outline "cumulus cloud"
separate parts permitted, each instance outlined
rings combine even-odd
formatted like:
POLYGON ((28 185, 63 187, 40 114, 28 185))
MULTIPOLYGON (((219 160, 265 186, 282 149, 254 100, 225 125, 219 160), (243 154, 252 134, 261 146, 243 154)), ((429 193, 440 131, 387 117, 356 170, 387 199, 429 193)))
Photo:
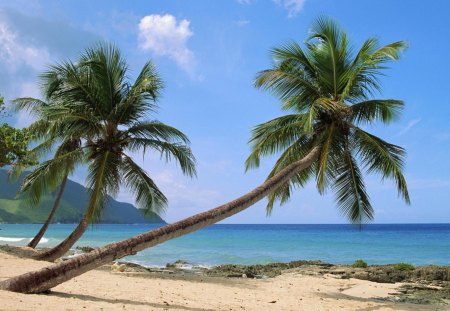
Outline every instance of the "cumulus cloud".
POLYGON ((281 6, 284 8, 288 11, 288 17, 295 17, 303 8, 305 1, 306 0, 273 0, 276 4, 281 6))
POLYGON ((195 66, 195 59, 194 54, 187 46, 187 41, 194 34, 190 28, 190 21, 185 19, 178 21, 173 15, 167 14, 165 15, 149 15, 142 18, 139 24, 139 32, 140 48, 144 50, 148 50, 157 55, 170 57, 182 68, 190 73, 194 72, 195 66))

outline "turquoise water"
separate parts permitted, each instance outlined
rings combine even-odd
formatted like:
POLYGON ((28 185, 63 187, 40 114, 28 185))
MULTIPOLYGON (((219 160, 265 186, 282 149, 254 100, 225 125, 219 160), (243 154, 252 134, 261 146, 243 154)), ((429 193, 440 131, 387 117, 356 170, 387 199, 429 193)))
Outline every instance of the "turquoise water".
MULTIPOLYGON (((362 258, 370 264, 381 264, 405 262, 417 265, 435 264, 442 265, 450 265, 450 224, 412 224, 390 225, 366 225, 361 232, 357 227, 350 225, 216 225, 143 251, 134 256, 128 256, 126 260, 150 266, 163 266, 167 263, 182 259, 194 264, 208 266, 228 263, 243 264, 261 264, 273 262, 286 262, 294 260, 320 260, 332 263, 351 263, 355 260, 362 258)), ((113 225, 104 224, 91 227, 76 245, 83 246, 101 246, 111 242, 118 241, 144 232, 156 227, 155 225, 138 224, 134 225, 113 225)), ((39 229, 41 225, 7 224, 0 224, 0 244, 25 245, 39 229)), ((46 247, 55 245, 66 237, 76 225, 56 224, 50 227, 41 246, 46 247)))

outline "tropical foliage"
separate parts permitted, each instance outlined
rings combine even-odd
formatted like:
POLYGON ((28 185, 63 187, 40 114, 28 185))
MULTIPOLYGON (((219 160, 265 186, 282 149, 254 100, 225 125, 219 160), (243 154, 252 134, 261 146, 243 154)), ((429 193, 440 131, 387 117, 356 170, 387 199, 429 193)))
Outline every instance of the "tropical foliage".
POLYGON ((40 259, 53 260, 65 253, 86 230, 88 223, 99 221, 109 195, 113 197, 118 193, 120 186, 126 187, 135 197, 137 206, 145 210, 158 213, 163 211, 168 200, 148 174, 133 159, 132 154, 138 152, 156 151, 167 161, 174 159, 179 165, 183 173, 189 176, 195 176, 195 160, 188 145, 190 140, 183 133, 175 128, 155 120, 146 120, 157 111, 157 103, 163 84, 151 62, 146 63, 133 84, 128 81, 128 66, 116 47, 106 44, 99 44, 86 50, 76 62, 68 61, 53 65, 41 75, 41 87, 44 92, 45 102, 31 98, 21 98, 14 101, 18 109, 27 109, 39 119, 30 128, 42 142, 34 150, 36 154, 42 154, 58 145, 54 157, 40 164, 24 181, 21 190, 27 193, 32 203, 37 204, 42 194, 57 187, 78 165, 86 163, 88 167, 87 185, 90 193, 90 200, 84 217, 71 235, 56 247, 39 255, 40 259))
MULTIPOLYGON (((25 165, 31 165, 36 164, 36 160, 34 156, 28 152, 28 148, 29 140, 33 137, 28 129, 17 129, 5 123, 0 126, 0 167, 22 163, 25 165)), ((6 116, 6 108, 4 102, 4 98, 0 95, 0 116, 6 116)))
POLYGON ((283 109, 291 113, 256 126, 251 136, 252 151, 246 162, 247 170, 260 166, 260 157, 282 153, 268 177, 269 178, 290 164, 300 159, 310 151, 313 146, 321 146, 321 151, 318 161, 312 167, 297 174, 287 183, 271 192, 268 197, 267 212, 271 212, 275 202, 284 203, 288 201, 295 187, 301 187, 314 176, 319 192, 324 193, 329 187, 335 192, 338 209, 353 223, 362 223, 373 219, 373 211, 363 178, 363 168, 368 173, 380 173, 383 179, 393 179, 400 195, 409 204, 408 186, 402 173, 405 153, 404 149, 365 131, 362 127, 377 122, 388 124, 397 118, 403 106, 403 101, 390 99, 372 99, 373 95, 381 89, 379 79, 387 62, 398 59, 400 54, 405 48, 405 43, 401 41, 384 46, 380 46, 376 38, 367 39, 357 53, 353 53, 347 34, 333 21, 325 18, 319 18, 314 25, 304 48, 295 42, 271 50, 274 61, 272 68, 259 73, 255 82, 256 86, 270 91, 279 98, 283 109))
MULTIPOLYGON (((40 293, 96 267, 166 241, 195 231, 239 213, 269 195, 268 209, 269 214, 275 202, 286 203, 295 187, 303 186, 314 175, 320 193, 331 187, 336 192, 338 208, 352 221, 360 223, 373 218, 373 210, 366 192, 362 170, 381 173, 382 178, 394 179, 400 195, 409 203, 408 192, 402 169, 405 154, 403 148, 391 144, 365 131, 361 126, 375 122, 390 123, 397 117, 403 105, 402 101, 372 99, 372 95, 380 89, 379 79, 386 62, 397 59, 406 45, 401 41, 380 47, 376 39, 368 39, 357 53, 353 53, 345 33, 332 21, 319 17, 304 49, 294 42, 272 51, 275 61, 272 68, 258 73, 255 86, 271 91, 280 98, 283 108, 291 113, 255 127, 250 141, 253 149, 246 163, 247 170, 259 166, 261 157, 282 153, 266 181, 249 192, 225 204, 179 221, 106 246, 75 258, 0 282, 0 289, 28 293, 40 293)), ((113 155, 124 146, 97 139, 96 147, 90 154, 89 161, 107 166, 106 156, 121 164, 113 155)), ((75 114, 75 121, 88 110, 91 117, 84 119, 80 129, 89 128, 95 131, 97 124, 90 124, 110 101, 98 107, 91 105, 88 98, 86 108, 78 107, 77 102, 63 104, 75 114)), ((93 191, 116 185, 115 178, 108 179, 104 182, 96 182, 94 173, 101 171, 96 165, 91 168, 91 182, 93 191)), ((103 84, 92 96, 102 96, 111 84, 103 84)), ((64 93, 71 94, 71 88, 61 87, 64 93)), ((112 169, 101 176, 114 176, 112 169)), ((109 123, 105 121, 105 132, 109 133, 109 123)), ((97 83, 87 83, 86 88, 97 83)), ((87 135, 89 149, 91 144, 87 135)), ((65 77, 63 81, 72 81, 65 77)))
POLYGON ((125 186, 135 195, 138 206, 150 210, 162 210, 168 202, 166 198, 146 172, 136 164, 128 152, 156 150, 167 160, 176 159, 184 173, 190 176, 195 175, 195 160, 188 146, 189 140, 182 132, 161 122, 143 120, 151 113, 155 113, 157 109, 156 103, 163 85, 151 62, 146 63, 133 85, 127 81, 127 66, 118 49, 112 45, 100 44, 87 50, 76 63, 68 61, 50 66, 49 70, 41 75, 42 85, 47 103, 29 98, 24 98, 14 101, 19 107, 32 109, 41 119, 34 124, 33 130, 45 139, 41 145, 42 149, 48 148, 59 140, 60 144, 53 159, 44 162, 26 179, 23 190, 29 190, 37 200, 43 191, 42 186, 54 180, 60 181, 66 170, 86 161, 89 171, 87 183, 92 194, 87 213, 89 218, 98 218, 105 203, 107 194, 115 196, 121 185, 125 186))

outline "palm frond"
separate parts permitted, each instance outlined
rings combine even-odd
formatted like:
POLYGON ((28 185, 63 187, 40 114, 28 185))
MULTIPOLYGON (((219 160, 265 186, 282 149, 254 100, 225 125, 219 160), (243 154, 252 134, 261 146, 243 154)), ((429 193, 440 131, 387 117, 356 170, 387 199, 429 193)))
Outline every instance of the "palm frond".
POLYGON ((85 215, 89 222, 96 222, 100 220, 102 212, 107 203, 108 195, 114 197, 118 194, 121 178, 119 171, 121 163, 121 156, 109 151, 97 152, 93 151, 89 156, 90 161, 88 177, 87 178, 87 183, 90 195, 90 198, 87 210, 85 215))
POLYGON ((25 193, 29 205, 34 206, 38 205, 43 194, 54 191, 61 182, 65 176, 71 173, 75 167, 83 161, 84 153, 79 149, 62 154, 59 156, 40 164, 29 174, 25 178, 20 188, 20 193, 25 193))
POLYGON ((321 146, 321 151, 316 166, 316 178, 317 188, 320 194, 323 194, 328 186, 333 176, 334 170, 335 147, 336 143, 335 135, 337 134, 334 125, 332 125, 324 131, 319 139, 321 146))
POLYGON ((246 170, 259 167, 260 159, 262 157, 272 155, 284 150, 304 135, 303 131, 305 119, 303 115, 292 114, 273 119, 257 126, 252 131, 252 135, 249 142, 252 146, 252 152, 245 162, 246 170))
POLYGON ((370 100, 358 103, 348 107, 351 112, 351 116, 352 122, 355 122, 357 124, 367 124, 372 123, 375 121, 380 121, 383 123, 388 124, 397 119, 405 104, 399 100, 386 99, 388 100, 370 100))
POLYGON ((164 140, 169 142, 180 141, 184 143, 189 143, 187 136, 177 129, 165 124, 158 121, 147 121, 145 122, 140 122, 136 123, 126 130, 125 134, 133 137, 140 138, 159 139, 164 140))
POLYGON ((24 110, 30 113, 35 117, 39 116, 40 111, 41 109, 46 107, 47 103, 41 100, 35 98, 27 97, 23 97, 21 98, 17 98, 11 101, 13 105, 13 109, 17 112, 17 111, 24 110))
POLYGON ((133 151, 141 150, 145 153, 148 149, 155 150, 159 152, 162 158, 164 158, 166 162, 170 162, 173 158, 178 163, 181 169, 184 174, 191 177, 196 176, 196 170, 195 166, 196 162, 195 158, 192 153, 191 149, 187 146, 182 144, 176 143, 171 143, 155 139, 137 138, 130 138, 128 141, 128 148, 133 151))
POLYGON ((379 41, 375 38, 370 38, 365 42, 356 56, 346 75, 346 85, 342 94, 348 101, 353 102, 364 100, 367 100, 368 95, 373 95, 375 91, 379 92, 381 89, 378 78, 379 76, 383 76, 382 70, 387 69, 383 64, 393 60, 398 60, 401 54, 407 47, 404 41, 395 42, 379 48, 379 41))
POLYGON ((404 165, 405 151, 404 149, 398 146, 388 143, 381 139, 358 128, 355 128, 353 138, 358 148, 358 154, 360 157, 362 162, 368 170, 370 172, 378 172, 382 174, 383 179, 388 178, 393 178, 396 184, 399 196, 403 197, 406 203, 410 205, 410 200, 406 181, 403 175, 402 170, 404 165))
POLYGON ((129 189, 133 194, 135 198, 137 206, 142 209, 147 213, 151 211, 158 213, 164 212, 167 205, 167 199, 154 182, 142 168, 140 168, 129 156, 124 156, 123 160, 122 171, 123 182, 127 189, 129 189))
POLYGON ((132 86, 127 86, 125 90, 124 99, 118 104, 116 109, 113 112, 119 124, 128 124, 136 122, 142 117, 144 117, 147 113, 156 111, 157 106, 154 104, 159 97, 160 93, 164 86, 152 62, 150 61, 145 64, 136 80, 132 86))
MULTIPOLYGON (((291 178, 291 180, 278 188, 273 190, 268 196, 268 201, 266 207, 267 216, 271 214, 275 203, 279 201, 281 206, 282 205, 289 201, 292 190, 296 187, 303 187, 311 177, 313 175, 313 171, 312 167, 308 167, 291 178)), ((308 137, 304 136, 300 138, 293 144, 284 151, 277 161, 267 178, 268 179, 272 177, 287 166, 301 159, 308 154, 314 145, 314 143, 308 137)))
POLYGON ((369 197, 366 191, 364 182, 360 171, 355 160, 352 155, 350 150, 347 148, 343 152, 340 164, 337 168, 335 182, 333 186, 336 196, 337 207, 348 220, 356 224, 362 224, 373 219, 373 209, 370 203, 369 197))
POLYGON ((79 66, 86 69, 89 73, 87 86, 91 93, 95 95, 99 108, 106 117, 110 112, 115 110, 117 105, 122 101, 123 89, 124 81, 128 67, 125 61, 122 57, 119 49, 112 44, 103 43, 99 43, 87 49, 81 57, 79 66))

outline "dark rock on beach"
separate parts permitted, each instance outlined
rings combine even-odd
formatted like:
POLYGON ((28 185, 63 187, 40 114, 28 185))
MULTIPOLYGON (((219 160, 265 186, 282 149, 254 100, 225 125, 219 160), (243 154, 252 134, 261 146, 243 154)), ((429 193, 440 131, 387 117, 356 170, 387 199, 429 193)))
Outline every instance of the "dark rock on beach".
POLYGON ((420 281, 425 282, 446 282, 450 281, 450 266, 423 266, 417 267, 413 270, 400 270, 396 268, 396 265, 379 265, 369 266, 366 268, 356 268, 346 265, 336 265, 331 270, 321 271, 321 274, 327 273, 332 274, 339 275, 343 278, 353 278, 371 281, 381 283, 412 282, 420 281))
POLYGON ((77 245, 76 250, 82 253, 87 253, 93 251, 95 248, 88 246, 78 246, 77 245))
POLYGON ((304 266, 315 266, 320 267, 325 269, 333 266, 333 265, 319 261, 307 261, 302 260, 298 261, 294 261, 287 263, 273 263, 262 265, 238 265, 232 264, 222 265, 216 266, 206 271, 207 276, 235 277, 241 277, 244 275, 248 278, 259 278, 274 277, 280 275, 283 271, 291 269, 298 268, 304 266))

